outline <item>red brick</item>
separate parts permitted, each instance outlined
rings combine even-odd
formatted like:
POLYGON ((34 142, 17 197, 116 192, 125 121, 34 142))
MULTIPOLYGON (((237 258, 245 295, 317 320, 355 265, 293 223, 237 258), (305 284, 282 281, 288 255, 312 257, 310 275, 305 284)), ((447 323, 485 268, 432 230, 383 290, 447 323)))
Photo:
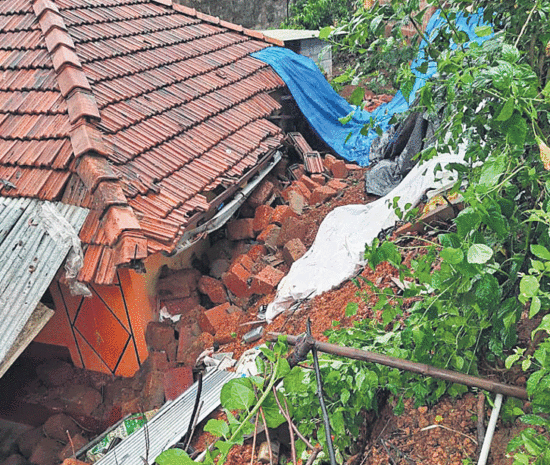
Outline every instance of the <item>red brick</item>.
POLYGON ((230 270, 230 272, 232 267, 238 265, 242 266, 245 270, 251 272, 254 266, 254 263, 252 259, 246 254, 242 254, 235 258, 235 259, 231 265, 230 270))
POLYGON ((174 400, 189 388, 193 383, 193 375, 191 366, 184 366, 172 369, 164 373, 164 378, 163 382, 166 401, 174 400))
POLYGON ((211 334, 214 335, 219 331, 222 331, 228 327, 229 315, 227 312, 227 310, 230 306, 229 302, 224 304, 205 311, 199 316, 199 324, 202 330, 211 334))
POLYGON ((300 192, 293 182, 291 185, 286 188, 282 191, 281 190, 281 195, 286 202, 288 202, 291 190, 292 191, 300 192))
POLYGON ((150 322, 147 327, 145 335, 146 342, 148 347, 153 350, 160 351, 166 350, 170 343, 175 340, 175 333, 173 328, 167 324, 158 322, 150 322))
POLYGON ((155 409, 153 408, 158 408, 164 404, 164 375, 160 372, 151 372, 147 374, 143 388, 141 397, 143 404, 144 411, 155 409))
POLYGON ((227 294, 225 288, 221 282, 211 277, 207 276, 202 276, 198 284, 200 292, 208 296, 213 304, 220 304, 227 301, 227 294))
POLYGON ((346 178, 348 175, 348 169, 347 169, 344 161, 342 160, 337 160, 331 165, 330 170, 335 178, 342 179, 346 178))
POLYGON ((253 229, 256 234, 262 231, 270 224, 272 216, 274 212, 274 208, 270 206, 266 205, 260 205, 257 209, 256 207, 255 216, 253 222, 253 229))
POLYGON ((352 163, 350 164, 345 164, 345 165, 348 170, 349 171, 353 171, 362 170, 362 167, 356 164, 352 163))
MULTIPOLYGON (((263 242, 268 250, 272 250, 277 248, 277 244, 279 235, 282 228, 274 224, 270 224, 257 238, 259 242, 263 242)), ((286 218, 289 219, 289 217, 286 218)))
POLYGON ((325 184, 326 180, 324 175, 320 174, 312 174, 311 179, 316 183, 321 186, 325 184))
POLYGON ((311 196, 311 192, 303 182, 299 181, 295 181, 293 184, 298 190, 299 193, 304 196, 304 197, 308 201, 311 196))
POLYGON ((251 290, 253 294, 265 295, 273 292, 278 284, 284 276, 283 272, 276 269, 269 265, 267 265, 263 270, 254 277, 252 283, 251 290))
POLYGON ((289 206, 293 212, 297 214, 297 215, 301 215, 305 206, 307 205, 307 201, 302 194, 298 192, 293 190, 294 191, 290 191, 288 201, 289 206))
MULTIPOLYGON (((197 340, 200 335, 202 331, 197 321, 196 321, 191 325, 180 326, 178 342, 178 347, 176 361, 180 363, 180 354, 184 354, 193 343, 197 340), (196 325, 197 330, 194 329, 196 325)), ((201 313, 206 309, 201 308, 201 313)))
POLYGON ((287 218, 283 223, 280 233, 277 239, 277 246, 280 247, 284 246, 289 240, 297 238, 303 242, 309 230, 309 228, 305 221, 293 219, 294 218, 287 218))
POLYGON ((336 195, 337 191, 327 186, 323 186, 318 188, 313 191, 312 196, 310 201, 311 205, 314 205, 326 202, 328 200, 336 195))
MULTIPOLYGON (((278 205, 275 209, 271 219, 272 224, 282 225, 283 221, 288 217, 296 218, 299 216, 287 205, 278 205)), ((260 241, 261 234, 258 238, 260 241)))
POLYGON ((2 464, 0 465, 27 465, 28 463, 26 459, 22 455, 16 454, 12 454, 0 463, 2 464))
POLYGON ((264 205, 273 193, 274 187, 273 183, 267 180, 265 180, 257 189, 252 193, 247 202, 249 205, 255 209, 261 205, 264 205))
POLYGON ((28 458, 32 455, 32 452, 44 436, 42 427, 38 427, 33 429, 28 430, 19 435, 16 440, 16 444, 18 448, 22 455, 28 458))
POLYGON ((246 239, 253 239, 255 235, 253 227, 253 219, 249 218, 245 218, 241 219, 232 221, 227 224, 227 236, 229 240, 234 241, 238 241, 246 239))
POLYGON ((191 295, 187 297, 171 300, 163 300, 162 304, 167 310, 170 315, 185 315, 193 309, 200 304, 200 299, 199 294, 194 290, 191 295))
POLYGON ((331 171, 331 167, 333 163, 337 161, 336 157, 332 156, 334 155, 327 154, 324 159, 323 163, 326 169, 330 171, 331 171))
POLYGON ((201 275, 200 272, 195 269, 181 269, 163 278, 160 278, 157 284, 157 294, 164 300, 182 298, 191 296, 192 292, 196 290, 201 275))
POLYGON ((54 439, 50 438, 43 438, 38 444, 34 450, 29 460, 33 465, 57 465, 59 462, 58 456, 62 449, 63 449, 63 445, 54 439))
POLYGON ((175 362, 176 360, 178 345, 178 341, 174 340, 166 347, 165 351, 169 362, 175 362))
POLYGON ((245 297, 249 297, 248 279, 249 279, 251 275, 249 271, 244 268, 239 264, 238 264, 231 267, 229 271, 223 275, 222 280, 223 283, 229 291, 231 291, 235 296, 243 298, 245 297))
POLYGON ((72 436, 73 436, 81 432, 81 430, 72 419, 72 418, 67 415, 61 414, 57 414, 50 417, 43 426, 44 432, 46 436, 66 443, 68 440, 67 431, 72 436))
POLYGON ((265 246, 261 244, 256 244, 258 245, 255 245, 249 250, 247 254, 253 262, 257 262, 261 257, 267 254, 267 251, 265 246))
POLYGON ((157 371, 164 372, 173 367, 173 364, 168 361, 167 354, 165 351, 156 351, 150 350, 147 362, 149 365, 151 371, 157 371))
POLYGON ((217 333, 214 337, 214 342, 220 344, 218 345, 223 345, 228 344, 234 341, 235 337, 233 336, 234 332, 234 329, 227 329, 217 333))
POLYGON ((323 175, 312 175, 312 178, 309 177, 304 175, 300 179, 301 182, 307 187, 310 192, 314 190, 315 188, 320 187, 321 184, 320 184, 312 179, 313 177, 314 176, 320 176, 324 179, 323 175))
MULTIPOLYGON (((71 436, 71 442, 67 443, 61 451, 58 456, 59 460, 64 460, 69 458, 74 455, 72 454, 78 451, 88 444, 89 440, 84 437, 80 434, 75 434, 77 435, 71 436)), ((81 464, 84 462, 76 462, 75 463, 81 464)))
POLYGON ((182 363, 189 366, 193 366, 195 363, 198 356, 205 350, 212 347, 214 341, 213 336, 209 333, 204 332, 191 345, 185 348, 185 350, 178 352, 178 363, 182 363))
POLYGON ((304 255, 306 251, 306 248, 300 239, 296 238, 292 239, 286 243, 283 249, 283 257, 286 263, 290 265, 304 255))
POLYGON ((96 390, 90 387, 82 385, 70 385, 65 387, 60 397, 65 406, 67 414, 74 415, 90 416, 95 409, 102 403, 102 395, 96 390))
POLYGON ((344 182, 339 181, 336 179, 331 179, 326 185, 326 186, 337 191, 340 191, 347 188, 349 186, 344 182))

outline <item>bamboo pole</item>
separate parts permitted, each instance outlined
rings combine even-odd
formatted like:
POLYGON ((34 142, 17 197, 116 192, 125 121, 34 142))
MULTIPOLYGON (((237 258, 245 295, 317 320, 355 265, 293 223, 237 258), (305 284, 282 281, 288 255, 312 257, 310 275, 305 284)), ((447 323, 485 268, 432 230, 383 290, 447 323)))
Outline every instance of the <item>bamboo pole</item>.
MULTIPOLYGON (((434 367, 429 365, 410 361, 353 348, 339 346, 337 345, 313 340, 317 350, 326 353, 348 358, 380 364, 420 374, 447 381, 465 385, 508 396, 525 400, 529 398, 524 388, 496 382, 490 380, 445 369, 434 367)), ((267 336, 267 340, 274 341, 283 333, 269 332, 267 336)), ((287 342, 291 345, 295 345, 299 337, 291 335, 287 335, 287 342)))

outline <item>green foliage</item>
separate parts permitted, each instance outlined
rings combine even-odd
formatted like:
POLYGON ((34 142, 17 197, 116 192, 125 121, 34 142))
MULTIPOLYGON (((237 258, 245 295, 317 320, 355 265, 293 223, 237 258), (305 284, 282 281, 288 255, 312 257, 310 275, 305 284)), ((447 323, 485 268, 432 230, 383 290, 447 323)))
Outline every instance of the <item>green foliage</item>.
POLYGON ((302 29, 316 30, 326 26, 332 26, 337 25, 340 21, 349 19, 355 7, 356 0, 297 0, 290 5, 290 16, 282 23, 281 28, 302 29))

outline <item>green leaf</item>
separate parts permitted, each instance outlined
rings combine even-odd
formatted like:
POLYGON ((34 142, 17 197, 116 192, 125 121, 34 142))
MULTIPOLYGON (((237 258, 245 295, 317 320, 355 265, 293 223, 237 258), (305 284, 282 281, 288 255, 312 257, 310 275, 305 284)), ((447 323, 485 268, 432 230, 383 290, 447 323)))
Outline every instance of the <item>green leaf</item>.
POLYGON ((493 275, 485 273, 481 277, 477 283, 475 289, 475 297, 480 308, 485 311, 492 309, 500 302, 501 292, 498 281, 493 275))
MULTIPOLYGON (((280 425, 286 421, 284 417, 281 413, 276 401, 273 393, 271 392, 267 397, 262 404, 262 408, 267 424, 269 428, 276 428, 280 425)), ((282 393, 277 393, 280 404, 284 406, 284 399, 282 393)))
POLYGON ((416 68, 417 71, 422 74, 426 74, 428 70, 429 65, 428 62, 423 62, 421 65, 416 68))
POLYGON ((354 302, 350 302, 346 305, 345 314, 348 317, 356 315, 358 310, 358 304, 354 302))
POLYGON ((542 245, 538 244, 531 244, 530 247, 531 253, 541 259, 546 260, 550 260, 550 252, 547 248, 542 245))
POLYGON ((491 26, 487 25, 483 26, 479 26, 474 29, 475 33, 478 37, 484 37, 490 35, 493 31, 491 26))
POLYGON ((464 254, 460 248, 447 247, 440 251, 440 255, 443 260, 451 264, 458 264, 462 262, 464 258, 464 254))
POLYGON ((513 97, 509 97, 509 98, 505 103, 501 109, 496 119, 498 121, 505 121, 509 119, 512 115, 515 107, 515 98, 513 97))
POLYGON ((468 207, 461 212, 455 219, 457 226, 457 231, 460 237, 465 238, 471 231, 475 231, 477 230, 481 220, 479 214, 470 207, 468 207))
POLYGON ((533 338, 535 334, 539 331, 543 330, 550 334, 550 314, 546 314, 543 318, 541 322, 537 328, 532 332, 532 338, 533 338))
POLYGON ((359 106, 363 103, 365 93, 365 89, 359 86, 354 89, 354 90, 351 95, 349 101, 352 105, 359 106))
POLYGON ((531 301, 529 314, 529 318, 533 318, 540 311, 541 307, 541 301, 539 297, 538 296, 534 296, 531 301))
POLYGON ((190 465, 197 464, 189 456, 186 452, 180 449, 168 449, 160 454, 155 460, 155 463, 159 465, 190 465))
POLYGON ((468 263, 475 264, 483 264, 487 262, 492 258, 493 254, 493 250, 488 246, 484 244, 473 244, 468 250, 467 259, 468 263))
POLYGON ((229 426, 226 422, 222 420, 210 419, 204 427, 205 431, 209 432, 216 437, 220 437, 227 438, 230 432, 229 426))
POLYGON ((520 293, 524 295, 525 297, 530 298, 535 297, 538 292, 540 286, 537 278, 530 275, 526 275, 521 278, 520 285, 520 293))
POLYGON ((254 392, 251 381, 246 378, 238 378, 229 381, 222 388, 220 396, 222 406, 228 410, 237 410, 250 408, 256 401, 254 392))
POLYGON ((547 428, 548 429, 550 429, 550 421, 538 415, 528 414, 527 415, 523 415, 520 419, 523 423, 536 426, 543 426, 547 428))
POLYGON ((526 121, 519 112, 515 110, 511 118, 506 121, 502 122, 503 127, 506 137, 508 143, 515 145, 521 148, 524 146, 528 130, 528 126, 526 121))
POLYGON ((343 125, 345 125, 351 121, 354 115, 354 111, 351 111, 349 114, 344 117, 338 118, 339 122, 343 125))
POLYGON ((328 26, 323 28, 319 31, 319 39, 323 40, 327 39, 333 30, 335 28, 332 26, 328 26))
POLYGON ((285 377, 283 381, 285 390, 287 392, 302 392, 307 390, 307 386, 304 381, 304 373, 302 368, 296 365, 285 377))
POLYGON ((277 360, 276 367, 276 374, 275 374, 277 378, 281 378, 288 374, 290 371, 290 367, 288 362, 286 358, 280 358, 277 360))
POLYGON ((491 187, 495 185, 503 172, 506 170, 508 160, 506 156, 502 155, 496 157, 492 157, 486 160, 481 170, 480 178, 478 184, 479 185, 487 187, 491 187))

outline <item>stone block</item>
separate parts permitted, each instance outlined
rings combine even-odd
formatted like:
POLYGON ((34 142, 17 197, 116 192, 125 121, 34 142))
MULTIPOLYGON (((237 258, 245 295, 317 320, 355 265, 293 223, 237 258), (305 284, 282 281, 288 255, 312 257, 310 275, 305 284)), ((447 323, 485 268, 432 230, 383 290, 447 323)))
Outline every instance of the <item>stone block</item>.
POLYGON ((349 186, 344 182, 342 182, 336 179, 331 179, 331 180, 327 182, 326 186, 338 192, 343 190, 347 188, 349 186))
POLYGON ((67 431, 71 437, 81 432, 81 430, 72 419, 72 418, 64 414, 57 414, 48 418, 48 420, 43 424, 43 429, 46 436, 66 443, 68 440, 67 431))
POLYGON ((337 191, 327 186, 322 186, 322 187, 315 189, 312 194, 310 201, 310 204, 313 205, 321 204, 325 202, 336 195, 337 191))
POLYGON ((283 272, 276 269, 269 265, 267 265, 254 277, 252 283, 251 290, 253 294, 264 295, 268 294, 274 291, 276 287, 281 280, 284 276, 283 272))
POLYGON ((338 160, 331 164, 330 170, 335 178, 339 179, 343 179, 347 177, 348 175, 348 170, 344 161, 342 160, 338 160))
MULTIPOLYGON (((311 180, 320 186, 321 186, 325 185, 326 179, 324 178, 326 177, 321 174, 312 174, 311 176, 311 180)), ((313 191, 315 189, 311 189, 313 193, 313 191)))
POLYGON ((255 210, 255 214, 253 222, 253 229, 256 234, 262 231, 270 224, 271 220, 274 210, 274 208, 268 205, 261 205, 255 210))
POLYGON ((72 365, 65 361, 57 359, 53 359, 47 361, 36 368, 37 377, 48 387, 56 387, 63 386, 73 378, 75 374, 74 368, 72 365))
MULTIPOLYGON (((82 448, 86 446, 90 442, 85 437, 80 434, 75 434, 77 435, 71 437, 72 445, 69 441, 61 451, 58 456, 59 460, 65 460, 71 457, 82 448)), ((75 462, 78 463, 83 463, 81 462, 75 462)))
POLYGON ((175 335, 174 328, 168 324, 164 323, 156 322, 150 322, 147 326, 145 337, 147 345, 151 350, 160 351, 164 351, 168 346, 171 342, 175 340, 175 335))
POLYGON ((201 276, 200 272, 194 269, 184 269, 159 279, 157 285, 157 295, 163 300, 169 300, 181 298, 190 297, 197 288, 198 282, 201 276))
POLYGON ((214 278, 221 279, 223 273, 227 272, 230 266, 230 260, 226 259, 217 259, 212 261, 209 274, 214 278))
POLYGON ((223 303, 227 301, 227 295, 226 290, 223 284, 218 280, 208 276, 202 276, 199 282, 199 291, 204 294, 208 296, 211 301, 215 304, 219 304, 223 303))
POLYGON ((197 358, 203 351, 213 346, 214 337, 210 333, 205 332, 200 335, 191 345, 185 348, 186 349, 178 353, 178 357, 177 361, 182 364, 190 366, 194 366, 197 358))
POLYGON ((303 195, 296 191, 292 191, 289 193, 288 204, 292 211, 298 215, 301 215, 303 212, 303 210, 307 203, 303 195))
POLYGON ((246 239, 253 239, 255 236, 253 225, 254 220, 251 218, 242 218, 244 219, 233 220, 227 224, 227 236, 229 240, 234 241, 238 241, 246 239))
POLYGON ((247 254, 248 256, 252 261, 256 263, 263 256, 267 254, 267 250, 265 246, 261 244, 256 244, 249 250, 247 254))
POLYGON ((280 233, 277 239, 277 246, 281 247, 292 239, 299 238, 303 243, 309 230, 308 226, 303 220, 288 218, 283 222, 280 233))
POLYGON ((17 437, 16 444, 19 450, 24 457, 28 459, 32 454, 33 451, 41 440, 45 437, 43 433, 42 427, 38 427, 26 431, 17 437))
POLYGON ((191 366, 181 366, 183 367, 174 368, 164 373, 164 387, 165 397, 167 401, 176 399, 178 397, 190 387, 194 383, 192 370, 191 366))
POLYGON ((262 205, 266 203, 272 194, 274 190, 274 186, 272 182, 268 180, 265 180, 256 188, 249 198, 247 202, 251 207, 255 209, 262 205))
MULTIPOLYGON (((271 223, 281 226, 284 220, 289 217, 293 218, 297 218, 299 216, 287 205, 281 205, 276 207, 273 214, 271 219, 271 223)), ((261 234, 258 238, 259 241, 261 234)))
POLYGON ((146 377, 142 392, 142 398, 141 398, 143 409, 147 411, 152 409, 161 407, 164 402, 164 374, 160 372, 150 372, 146 377))
POLYGON ((65 406, 67 413, 85 416, 90 416, 95 409, 102 403, 102 396, 98 391, 90 387, 83 385, 69 385, 63 389, 60 397, 65 406))
POLYGON ((199 324, 202 330, 211 334, 214 335, 219 331, 222 331, 228 327, 229 317, 227 310, 230 306, 229 302, 224 304, 205 311, 200 315, 199 320, 199 324))
POLYGON ((37 445, 33 451, 32 455, 30 456, 29 461, 34 465, 58 465, 59 461, 58 456, 64 445, 55 440, 50 438, 43 438, 37 445))
POLYGON ((289 266, 304 255, 306 252, 306 248, 300 239, 296 238, 292 239, 285 244, 283 248, 283 257, 285 261, 289 266))

